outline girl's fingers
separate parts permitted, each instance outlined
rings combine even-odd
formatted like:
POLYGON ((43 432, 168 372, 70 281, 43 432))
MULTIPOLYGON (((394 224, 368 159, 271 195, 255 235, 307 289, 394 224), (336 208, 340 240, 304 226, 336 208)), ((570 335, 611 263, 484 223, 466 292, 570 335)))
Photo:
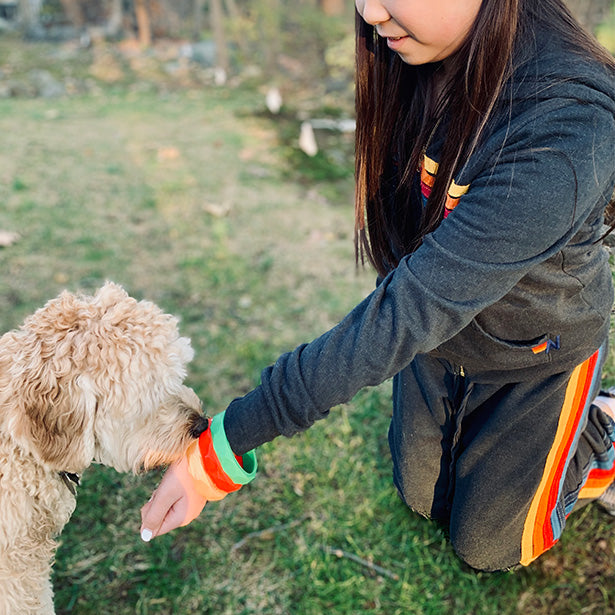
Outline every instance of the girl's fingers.
POLYGON ((144 505, 141 510, 141 516, 142 520, 141 529, 141 538, 147 542, 152 538, 159 535, 162 526, 170 512, 173 508, 177 499, 175 496, 168 498, 164 490, 161 496, 157 490, 153 495, 149 502, 144 505))
POLYGON ((169 467, 160 484, 153 494, 150 500, 141 508, 141 537, 146 542, 157 536, 164 534, 178 527, 186 525, 198 516, 208 500, 196 492, 194 488, 193 481, 187 469, 187 462, 183 459, 169 467))

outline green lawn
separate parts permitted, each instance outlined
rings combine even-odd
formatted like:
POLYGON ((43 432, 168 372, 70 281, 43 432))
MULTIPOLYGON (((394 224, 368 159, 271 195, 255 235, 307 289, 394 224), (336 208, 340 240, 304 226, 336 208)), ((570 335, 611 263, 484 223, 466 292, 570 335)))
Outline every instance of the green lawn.
MULTIPOLYGON (((26 315, 65 288, 92 291, 107 278, 123 284, 132 295, 150 299, 182 318, 181 332, 191 337, 197 353, 188 379, 213 414, 256 384, 261 370, 281 353, 317 335, 339 320, 374 284, 373 272, 355 272, 352 239, 351 179, 337 172, 335 182, 310 181, 298 175, 296 155, 288 156, 293 143, 281 141, 275 125, 260 112, 261 102, 251 90, 208 88, 171 92, 129 90, 104 90, 64 100, 0 100, 0 228, 20 233, 20 241, 0 250, 0 329, 17 327, 26 315)), ((572 516, 562 542, 531 567, 509 573, 479 574, 460 564, 439 527, 410 513, 398 499, 392 485, 386 433, 390 414, 390 385, 366 390, 301 437, 269 443, 259 451, 260 472, 254 483, 221 502, 210 504, 194 524, 145 545, 139 538, 140 510, 161 474, 133 477, 95 466, 85 472, 75 514, 63 533, 54 573, 58 614, 101 615, 199 614, 268 615, 414 614, 418 615, 611 614, 615 609, 615 523, 591 506, 572 516)))

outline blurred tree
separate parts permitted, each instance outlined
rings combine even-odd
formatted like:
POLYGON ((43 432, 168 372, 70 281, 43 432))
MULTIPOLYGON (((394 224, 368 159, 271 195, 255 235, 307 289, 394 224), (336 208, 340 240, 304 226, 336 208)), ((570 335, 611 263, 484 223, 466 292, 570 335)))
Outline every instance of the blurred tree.
POLYGON ((613 9, 614 4, 613 0, 566 0, 566 3, 572 12, 587 29, 593 32, 600 23, 606 19, 606 18, 613 9))
POLYGON ((320 0, 320 5, 325 15, 330 16, 338 16, 344 14, 344 0, 320 0))
POLYGON ((211 23, 216 49, 216 62, 217 68, 222 69, 226 78, 229 72, 230 67, 228 50, 224 26, 224 18, 222 0, 209 0, 209 6, 211 23))
POLYGON ((123 4, 122 0, 110 0, 110 7, 108 20, 106 29, 108 36, 115 37, 119 35, 122 30, 124 14, 123 9, 123 4))
POLYGON ((18 22, 21 29, 26 37, 39 38, 42 34, 42 28, 40 19, 40 15, 42 6, 42 0, 18 0, 18 10, 17 14, 18 18, 18 22))
POLYGON ((81 29, 85 24, 85 19, 80 0, 59 0, 67 17, 76 28, 81 29))
MULTIPOLYGON (((242 16, 241 12, 238 8, 235 0, 224 0, 224 5, 226 9, 227 17, 230 22, 235 24, 240 23, 246 18, 242 16)), ((249 53, 248 48, 248 42, 246 36, 238 36, 234 41, 235 43, 241 51, 244 57, 248 57, 249 53)))
POLYGON ((201 34, 203 27, 203 15, 205 4, 205 0, 194 0, 193 23, 193 36, 195 40, 200 40, 201 34))
POLYGON ((149 47, 152 41, 151 24, 147 0, 134 0, 134 7, 137 23, 139 41, 142 47, 149 47))
POLYGON ((282 20, 281 19, 281 0, 259 0, 257 8, 258 22, 261 35, 261 48, 264 58, 264 68, 267 75, 272 78, 277 72, 278 60, 281 49, 282 20))
POLYGON ((64 15, 78 31, 93 26, 97 26, 102 34, 109 37, 118 37, 122 31, 124 24, 124 4, 123 0, 98 0, 94 2, 82 0, 59 0, 58 4, 61 6, 64 15))

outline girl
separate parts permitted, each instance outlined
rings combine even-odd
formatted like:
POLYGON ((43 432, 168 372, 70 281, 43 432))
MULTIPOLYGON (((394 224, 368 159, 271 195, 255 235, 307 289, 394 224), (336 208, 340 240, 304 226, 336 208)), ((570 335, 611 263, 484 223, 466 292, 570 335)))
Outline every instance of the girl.
POLYGON ((217 415, 183 460, 171 467, 142 514, 144 540, 166 532, 197 517, 207 500, 219 499, 253 477, 257 464, 251 449, 280 435, 290 436, 326 416, 331 407, 351 399, 361 387, 377 384, 392 376, 394 409, 389 434, 395 484, 403 500, 416 512, 447 524, 455 551, 473 568, 493 571, 531 562, 559 539, 568 515, 578 503, 601 497, 606 506, 615 489, 615 402, 606 395, 591 403, 599 388, 613 296, 608 256, 601 244, 604 211, 615 186, 615 62, 572 18, 559 0, 356 0, 357 66, 356 228, 358 258, 368 258, 379 274, 378 288, 332 330, 287 354, 262 373, 261 385, 217 415))

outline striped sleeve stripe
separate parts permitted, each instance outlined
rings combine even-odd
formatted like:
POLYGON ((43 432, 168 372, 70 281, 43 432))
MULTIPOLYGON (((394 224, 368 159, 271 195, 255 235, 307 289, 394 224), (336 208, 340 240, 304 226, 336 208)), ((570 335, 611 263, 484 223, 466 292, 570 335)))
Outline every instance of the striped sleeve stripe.
POLYGON ((568 384, 555 438, 547 458, 542 478, 532 501, 524 526, 521 549, 521 564, 527 565, 554 544, 560 537, 562 528, 557 515, 556 506, 561 494, 567 470, 576 448, 591 402, 588 398, 594 379, 599 377, 599 370, 596 369, 599 364, 600 350, 574 369, 568 384))
POLYGON ((590 471, 588 478, 579 494, 579 498, 589 498, 594 499, 602 495, 611 484, 615 478, 615 444, 613 450, 613 465, 608 469, 596 468, 590 471))
MULTIPOLYGON (((424 198, 429 198, 435 181, 435 177, 438 171, 439 163, 438 163, 424 154, 422 162, 419 166, 420 172, 422 194, 424 198)), ((470 185, 459 185, 452 181, 447 194, 444 212, 445 219, 451 211, 457 206, 462 196, 468 192, 470 185)))

